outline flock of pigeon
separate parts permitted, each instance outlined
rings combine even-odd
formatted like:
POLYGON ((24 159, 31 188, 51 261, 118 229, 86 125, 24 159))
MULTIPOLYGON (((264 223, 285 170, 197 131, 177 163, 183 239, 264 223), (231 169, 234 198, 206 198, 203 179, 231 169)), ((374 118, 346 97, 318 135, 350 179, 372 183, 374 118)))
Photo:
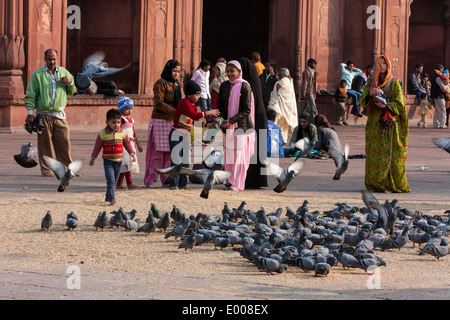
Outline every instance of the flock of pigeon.
MULTIPOLYGON (((100 213, 93 225, 97 231, 107 228, 138 232, 147 235, 159 231, 164 234, 164 239, 173 239, 178 242, 178 249, 194 252, 196 247, 209 244, 214 245, 214 250, 230 247, 244 259, 255 265, 260 270, 270 274, 283 273, 291 266, 297 267, 306 272, 314 272, 315 276, 327 276, 332 268, 340 264, 345 269, 362 269, 369 274, 379 267, 388 265, 383 259, 376 255, 376 251, 394 250, 399 251, 409 243, 414 246, 419 245, 419 255, 429 254, 433 256, 435 261, 449 254, 448 239, 450 232, 450 210, 441 215, 432 215, 409 209, 400 207, 397 200, 382 204, 368 190, 362 190, 362 199, 366 206, 358 207, 344 203, 339 203, 331 210, 322 212, 316 211, 310 213, 307 200, 295 211, 288 207, 283 218, 283 207, 267 214, 263 208, 255 212, 245 208, 246 202, 242 202, 238 208, 230 208, 225 201, 221 216, 213 217, 200 213, 189 217, 173 204, 172 212, 163 212, 152 203, 145 222, 136 218, 137 210, 125 212, 123 208, 112 212, 109 218, 106 211, 100 213)), ((78 215, 72 212, 67 215, 66 228, 73 231, 78 225, 78 215)), ((41 229, 48 232, 52 224, 51 212, 48 212, 42 220, 41 229)))

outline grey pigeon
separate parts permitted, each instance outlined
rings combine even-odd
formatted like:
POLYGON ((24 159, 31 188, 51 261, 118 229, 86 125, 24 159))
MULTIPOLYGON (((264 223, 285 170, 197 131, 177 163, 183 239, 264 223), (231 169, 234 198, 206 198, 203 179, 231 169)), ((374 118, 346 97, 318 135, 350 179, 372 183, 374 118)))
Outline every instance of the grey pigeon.
POLYGON ((42 217, 41 225, 41 229, 47 233, 52 225, 52 218, 50 210, 49 212, 48 210, 46 214, 43 219, 42 217))
POLYGON ((70 212, 67 216, 66 225, 68 228, 68 230, 73 230, 78 227, 78 216, 76 213, 72 212, 70 212))
POLYGON ((295 143, 294 147, 299 150, 299 154, 296 159, 296 161, 305 155, 309 155, 312 150, 314 146, 315 145, 311 145, 310 141, 308 138, 304 138, 295 143))
POLYGON ((70 180, 74 178, 80 171, 82 167, 83 162, 79 160, 75 161, 68 165, 67 170, 65 165, 58 161, 54 159, 44 155, 43 157, 45 161, 49 167, 54 173, 56 177, 60 182, 59 186, 57 190, 59 192, 64 192, 67 188, 70 182, 70 180))
POLYGON ((200 173, 194 170, 187 168, 184 167, 182 163, 181 164, 167 168, 161 169, 154 169, 157 173, 161 174, 168 175, 167 179, 165 180, 164 184, 170 184, 177 176, 184 175, 188 176, 195 175, 200 175, 200 173))
POLYGON ((265 161, 266 169, 267 167, 268 174, 275 176, 279 184, 273 189, 277 193, 281 193, 285 191, 290 183, 299 175, 301 170, 303 167, 303 161, 298 160, 291 164, 287 170, 269 161, 265 161))
POLYGON ((436 138, 432 140, 434 141, 433 142, 437 147, 442 149, 450 153, 450 138, 436 138))
POLYGON ((319 263, 318 262, 315 266, 315 276, 317 277, 321 277, 319 276, 325 277, 329 274, 331 270, 331 266, 327 263, 323 262, 319 263))
POLYGON ((295 259, 296 264, 298 265, 300 269, 301 269, 305 272, 315 271, 315 267, 316 263, 314 259, 312 258, 304 257, 300 257, 295 259))
POLYGON ((163 232, 166 232, 166 229, 169 227, 170 223, 170 219, 169 214, 170 213, 166 212, 163 217, 163 218, 159 220, 156 224, 156 228, 160 229, 162 233, 163 232))
POLYGON ((147 237, 152 231, 153 233, 156 229, 156 226, 153 220, 150 222, 145 223, 143 226, 142 226, 137 229, 137 232, 144 232, 146 235, 147 237))
POLYGON ((415 246, 417 243, 419 247, 419 249, 421 244, 426 243, 431 239, 431 235, 427 233, 418 233, 414 234, 408 234, 408 238, 413 242, 413 248, 415 248, 415 246))
POLYGON ((215 246, 215 249, 220 248, 222 250, 227 247, 230 243, 230 239, 226 237, 215 237, 212 239, 215 246))
POLYGON ((94 227, 96 227, 96 231, 98 231, 100 229, 103 231, 106 226, 108 225, 109 221, 106 211, 102 211, 104 212, 100 212, 95 222, 94 223, 94 227))
POLYGON ((119 72, 131 66, 131 62, 126 66, 122 68, 110 68, 106 62, 104 62, 105 56, 106 56, 104 52, 96 52, 87 58, 83 63, 82 71, 76 75, 75 80, 77 86, 80 90, 84 90, 88 88, 90 84, 90 80, 97 78, 102 78, 119 72))
POLYGON ((343 174, 347 171, 349 163, 348 157, 349 153, 349 146, 347 143, 343 154, 336 149, 332 146, 329 148, 329 152, 328 153, 332 159, 333 159, 336 166, 336 170, 335 175, 333 178, 335 180, 339 180, 343 174))
POLYGON ((137 220, 123 220, 120 222, 121 226, 122 227, 127 231, 138 230, 140 223, 140 219, 135 219, 137 220))
POLYGON ((170 232, 166 234, 164 238, 166 239, 173 236, 174 236, 176 240, 179 237, 183 236, 186 232, 187 231, 190 224, 190 220, 189 218, 185 218, 181 223, 173 228, 170 232))
POLYGON ((186 237, 185 238, 181 243, 178 248, 179 249, 180 249, 184 248, 186 252, 189 248, 190 249, 192 253, 194 251, 193 249, 196 244, 196 240, 195 233, 193 230, 190 235, 186 237))
POLYGON ((210 171, 211 170, 205 169, 209 171, 206 178, 202 191, 200 195, 201 198, 208 199, 210 191, 211 191, 214 185, 219 184, 223 184, 226 180, 230 178, 232 174, 230 172, 217 170, 210 171))
POLYGON ((435 257, 434 261, 439 261, 440 258, 445 256, 449 254, 450 252, 450 248, 445 246, 440 246, 430 245, 421 249, 421 253, 424 254, 429 254, 435 257))
POLYGON ((342 265, 344 269, 347 268, 357 268, 359 265, 359 261, 354 256, 349 254, 344 253, 342 254, 338 254, 337 258, 338 260, 342 265))
POLYGON ((401 235, 395 239, 392 240, 387 243, 387 245, 382 247, 382 251, 384 251, 392 248, 400 250, 402 248, 406 245, 409 240, 408 235, 409 228, 410 227, 406 226, 403 231, 401 235))
POLYGON ((151 204, 151 209, 150 207, 151 212, 155 218, 160 219, 162 218, 164 214, 163 213, 160 209, 157 208, 156 204, 152 203, 151 204))
POLYGON ((356 266, 356 268, 362 269, 367 273, 368 271, 372 271, 379 267, 384 266, 386 266, 386 264, 383 260, 375 259, 363 259, 359 261, 359 262, 356 266))
POLYGON ((38 163, 36 161, 37 152, 37 148, 33 146, 31 142, 27 143, 29 144, 23 145, 21 147, 21 153, 17 155, 14 155, 14 158, 17 163, 21 166, 25 168, 31 168, 36 167, 38 163))
POLYGON ((280 263, 279 261, 274 259, 258 256, 254 258, 254 262, 258 267, 261 271, 266 271, 269 275, 273 275, 274 273, 275 272, 280 274, 287 270, 287 265, 285 264, 280 263))

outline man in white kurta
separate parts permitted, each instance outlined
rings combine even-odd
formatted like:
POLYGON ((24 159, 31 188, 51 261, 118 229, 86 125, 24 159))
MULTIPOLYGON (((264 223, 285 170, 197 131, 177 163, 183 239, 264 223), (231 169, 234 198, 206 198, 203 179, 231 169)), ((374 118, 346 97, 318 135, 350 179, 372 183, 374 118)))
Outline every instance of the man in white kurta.
POLYGON ((298 120, 297 101, 294 87, 293 80, 290 76, 289 70, 285 68, 281 68, 279 74, 280 80, 276 83, 271 95, 271 99, 268 108, 273 110, 278 114, 275 122, 281 129, 284 141, 289 141, 288 137, 289 129, 294 130, 294 128, 298 126, 298 120))

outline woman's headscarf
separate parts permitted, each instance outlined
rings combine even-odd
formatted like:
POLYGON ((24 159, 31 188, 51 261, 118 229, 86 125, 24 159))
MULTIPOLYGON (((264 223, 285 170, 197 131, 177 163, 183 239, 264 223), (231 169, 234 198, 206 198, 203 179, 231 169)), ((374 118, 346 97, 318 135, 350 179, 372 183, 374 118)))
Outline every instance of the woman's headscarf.
MULTIPOLYGON (((237 79, 233 81, 230 80, 230 82, 233 86, 230 93, 228 111, 228 119, 232 118, 239 113, 240 95, 243 82, 250 85, 247 81, 243 79, 243 75, 242 68, 239 62, 235 60, 228 62, 228 65, 232 65, 236 67, 240 71, 239 75, 237 79)), ((251 111, 250 116, 254 124, 255 121, 255 107, 254 103, 255 103, 254 97, 252 92, 251 105, 251 111)), ((237 126, 237 124, 234 125, 237 126)))
POLYGON ((392 68, 390 60, 385 56, 384 55, 380 55, 376 60, 374 74, 372 80, 372 88, 373 88, 377 87, 381 89, 385 87, 388 83, 389 85, 392 79, 393 79, 392 74, 392 68), (385 60, 387 65, 387 70, 385 79, 380 82, 381 66, 383 60, 385 60))
POLYGON ((226 73, 226 64, 222 62, 218 62, 216 65, 220 73, 219 74, 215 79, 211 82, 210 87, 211 92, 214 91, 218 93, 220 89, 221 84, 229 79, 227 78, 226 73))
POLYGON ((177 60, 173 59, 172 59, 168 61, 167 62, 160 77, 169 82, 174 83, 175 88, 174 97, 174 103, 173 107, 176 108, 181 99, 182 94, 181 93, 181 88, 180 84, 178 80, 173 78, 172 74, 172 70, 176 67, 181 66, 181 65, 177 60))

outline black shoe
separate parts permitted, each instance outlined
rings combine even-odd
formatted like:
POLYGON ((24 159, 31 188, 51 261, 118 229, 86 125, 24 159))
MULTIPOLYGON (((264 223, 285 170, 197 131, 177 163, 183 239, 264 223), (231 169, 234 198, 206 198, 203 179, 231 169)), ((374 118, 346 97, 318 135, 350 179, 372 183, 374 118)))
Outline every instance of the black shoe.
POLYGON ((347 122, 343 122, 344 127, 345 126, 348 126, 348 123, 347 122))

